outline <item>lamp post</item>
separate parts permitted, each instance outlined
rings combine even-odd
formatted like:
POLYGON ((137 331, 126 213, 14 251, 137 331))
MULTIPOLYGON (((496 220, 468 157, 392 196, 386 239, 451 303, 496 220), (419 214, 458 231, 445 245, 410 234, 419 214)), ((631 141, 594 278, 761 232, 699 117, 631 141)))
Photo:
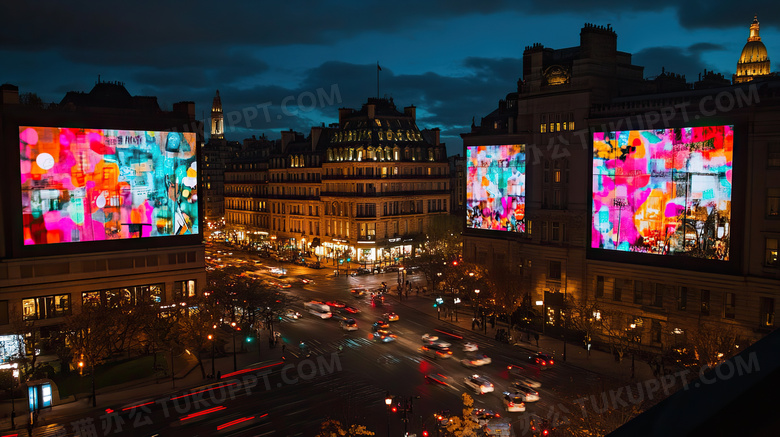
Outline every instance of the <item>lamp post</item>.
POLYGON ((386 406, 387 424, 387 436, 389 437, 390 435, 390 406, 392 403, 392 398, 388 392, 386 395, 385 402, 386 406))
MULTIPOLYGON (((474 313, 475 318, 480 317, 481 319, 479 312, 479 302, 478 297, 481 290, 480 289, 476 289, 474 290, 475 296, 475 315, 474 313)), ((470 272, 470 276, 473 275, 470 272)))
POLYGON ((233 355, 234 372, 237 371, 237 357, 235 339, 236 325, 237 325, 235 321, 233 321, 232 323, 231 321, 232 333, 233 355))
POLYGON ((216 375, 215 372, 215 336, 209 333, 208 338, 211 342, 211 375, 214 379, 216 375))

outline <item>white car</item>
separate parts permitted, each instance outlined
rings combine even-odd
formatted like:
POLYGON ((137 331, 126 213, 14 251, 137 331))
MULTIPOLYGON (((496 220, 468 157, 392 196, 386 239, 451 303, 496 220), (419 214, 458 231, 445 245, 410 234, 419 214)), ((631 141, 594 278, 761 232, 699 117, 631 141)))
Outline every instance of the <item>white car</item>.
POLYGON ((511 394, 517 395, 522 397, 523 402, 536 402, 540 400, 539 393, 532 388, 528 387, 521 383, 516 382, 512 383, 510 388, 511 394))
POLYGON ((296 311, 291 309, 287 309, 286 311, 285 309, 285 317, 287 317, 293 319, 297 319, 301 318, 301 314, 300 313, 296 311))
POLYGON ((505 407, 508 412, 526 412, 526 407, 522 397, 516 393, 504 392, 503 401, 505 407))
POLYGON ((469 376, 465 377, 464 380, 465 385, 473 389, 477 394, 482 394, 494 391, 494 385, 486 377, 476 374, 469 376))
POLYGON ((465 367, 477 367, 492 363, 491 358, 486 355, 482 354, 483 355, 476 355, 470 356, 460 361, 465 367))
MULTIPOLYGON (((522 366, 512 365, 507 366, 508 372, 510 376, 515 376, 517 381, 529 387, 536 389, 540 388, 542 384, 538 381, 528 376, 529 372, 530 373, 528 369, 522 366)), ((536 369, 531 371, 538 373, 536 369)))
POLYGON ((467 342, 463 344, 463 351, 466 352, 476 352, 478 349, 478 345, 475 343, 471 342, 467 342))

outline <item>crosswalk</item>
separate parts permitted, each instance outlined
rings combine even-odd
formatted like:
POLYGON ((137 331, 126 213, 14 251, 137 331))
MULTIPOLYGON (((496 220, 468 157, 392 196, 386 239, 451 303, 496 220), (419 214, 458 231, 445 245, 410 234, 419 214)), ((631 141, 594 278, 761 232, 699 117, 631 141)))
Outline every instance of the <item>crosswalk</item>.
POLYGON ((334 341, 323 343, 316 339, 306 342, 304 348, 296 347, 291 347, 286 350, 286 353, 298 358, 304 357, 309 354, 314 355, 324 355, 329 354, 335 351, 347 349, 355 350, 366 346, 374 344, 371 340, 360 337, 347 337, 334 341))

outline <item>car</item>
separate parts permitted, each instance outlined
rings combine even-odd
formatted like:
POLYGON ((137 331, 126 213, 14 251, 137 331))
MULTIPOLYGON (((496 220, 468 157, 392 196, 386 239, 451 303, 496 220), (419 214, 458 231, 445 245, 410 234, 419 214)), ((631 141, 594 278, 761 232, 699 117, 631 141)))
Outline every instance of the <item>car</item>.
POLYGON ((358 330, 358 326, 356 320, 351 318, 342 321, 340 321, 340 325, 343 330, 348 331, 353 331, 358 330))
POLYGON ((352 289, 351 292, 352 296, 358 298, 365 296, 367 293, 369 291, 363 288, 354 288, 356 289, 352 289))
POLYGON ((553 366, 554 362, 552 355, 547 354, 540 352, 533 354, 528 357, 528 362, 537 366, 541 370, 545 370, 550 368, 553 366))
POLYGON ((310 262, 306 264, 307 267, 315 269, 321 269, 322 267, 321 263, 317 261, 313 261, 315 262, 310 262))
POLYGON ((389 324, 383 320, 378 320, 372 324, 372 332, 376 332, 379 330, 385 330, 389 329, 389 324))
POLYGON ((500 418, 500 414, 497 413, 491 410, 482 408, 478 408, 473 410, 472 414, 472 418, 481 426, 488 424, 491 420, 495 419, 500 418))
POLYGON ((342 309, 345 311, 352 314, 356 314, 356 313, 360 312, 360 310, 354 307, 350 306, 346 306, 342 309))
POLYGON ((452 351, 448 348, 435 343, 427 345, 421 346, 420 351, 425 355, 431 358, 438 359, 444 359, 452 357, 452 351))
POLYGON ((523 384, 519 382, 513 382, 510 387, 512 393, 518 394, 523 397, 523 402, 536 402, 540 400, 539 393, 535 389, 528 387, 523 384))
POLYGON ((531 372, 532 372, 538 375, 539 370, 534 367, 530 367, 522 365, 507 365, 508 374, 511 376, 515 376, 519 382, 521 382, 527 386, 533 388, 537 389, 541 387, 541 382, 534 379, 530 376, 531 372))
POLYGON ((292 309, 286 309, 284 315, 286 317, 293 319, 298 319, 302 317, 301 313, 298 312, 292 309))
POLYGON ((373 337, 374 335, 374 340, 386 343, 390 342, 395 341, 396 337, 397 336, 393 334, 388 330, 382 330, 374 332, 373 337))
POLYGON ((343 308, 347 305, 346 304, 340 301, 333 300, 331 301, 327 301, 325 302, 328 306, 336 308, 343 308))
POLYGON ((478 374, 474 374, 464 378, 465 385, 469 387, 479 394, 482 394, 494 391, 494 385, 485 377, 478 374))
POLYGON ((503 392, 503 402, 504 406, 508 412, 526 412, 526 407, 524 401, 524 396, 515 392, 503 392))
POLYGON ((476 367, 486 365, 491 363, 492 359, 486 355, 482 354, 472 355, 460 361, 465 367, 476 367))
POLYGON ((448 348, 452 346, 450 343, 439 339, 437 336, 432 336, 428 334, 424 334, 421 339, 424 345, 428 345, 435 344, 439 346, 448 348))
POLYGON ((391 313, 386 313, 383 315, 384 319, 390 322, 398 321, 399 320, 399 316, 395 313, 393 312, 389 312, 391 313))
POLYGON ((440 385, 448 387, 453 387, 451 378, 447 376, 440 373, 431 374, 427 374, 424 376, 426 383, 436 385, 440 385))
POLYGON ((300 282, 305 285, 308 284, 314 283, 314 280, 306 277, 303 277, 299 278, 300 282))
POLYGON ((475 343, 471 342, 467 342, 463 344, 463 351, 466 352, 476 352, 478 349, 478 345, 475 343))
POLYGON ((384 296, 380 295, 376 295, 372 297, 372 305, 376 307, 378 307, 383 306, 384 302, 384 296))
POLYGON ((442 410, 434 413, 434 419, 438 428, 442 429, 445 428, 450 424, 451 416, 450 410, 442 410))

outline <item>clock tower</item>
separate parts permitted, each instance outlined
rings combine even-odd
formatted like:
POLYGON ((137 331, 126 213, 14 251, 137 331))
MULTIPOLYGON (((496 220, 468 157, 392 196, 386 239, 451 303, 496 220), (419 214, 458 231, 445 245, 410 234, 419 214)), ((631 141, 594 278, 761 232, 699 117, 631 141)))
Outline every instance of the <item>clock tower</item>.
POLYGON ((221 100, 218 89, 216 95, 213 100, 212 108, 211 113, 211 139, 216 139, 220 140, 224 139, 224 119, 221 100))

